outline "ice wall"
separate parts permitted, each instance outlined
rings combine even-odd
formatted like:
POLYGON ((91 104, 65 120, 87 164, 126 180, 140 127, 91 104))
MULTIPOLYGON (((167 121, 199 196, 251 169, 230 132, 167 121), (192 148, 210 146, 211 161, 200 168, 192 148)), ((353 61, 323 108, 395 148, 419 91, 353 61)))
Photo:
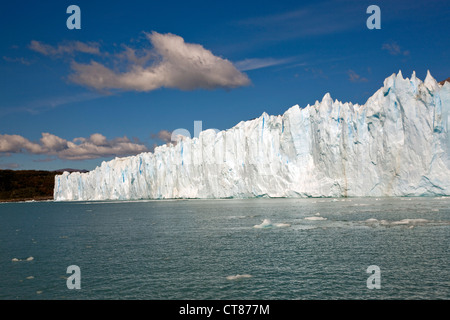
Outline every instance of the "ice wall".
POLYGON ((328 92, 321 101, 303 108, 295 105, 279 116, 270 116, 264 112, 258 119, 241 122, 230 129, 216 133, 212 130, 203 131, 198 138, 185 138, 175 146, 160 146, 152 153, 144 153, 103 163, 93 171, 86 173, 65 173, 55 177, 54 199, 59 201, 78 200, 200 198, 295 197, 392 196, 421 196, 450 195, 449 134, 450 82, 440 86, 429 73, 423 82, 413 75, 405 80, 400 72, 385 79, 384 85, 363 105, 333 101, 328 92))

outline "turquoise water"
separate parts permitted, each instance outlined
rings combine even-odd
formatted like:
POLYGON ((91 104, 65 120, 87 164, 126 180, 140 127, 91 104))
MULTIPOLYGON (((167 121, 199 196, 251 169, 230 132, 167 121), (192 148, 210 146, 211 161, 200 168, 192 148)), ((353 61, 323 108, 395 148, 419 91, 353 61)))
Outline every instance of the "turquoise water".
POLYGON ((0 203, 0 299, 262 299, 266 300, 317 299, 450 299, 449 247, 450 233, 450 198, 396 198, 390 199, 354 198, 350 199, 264 199, 114 202, 68 202, 0 203), (71 265, 79 265, 81 274, 81 290, 69 290, 66 285, 67 269, 71 265), (380 267, 381 289, 367 289, 367 268, 370 264, 380 267))

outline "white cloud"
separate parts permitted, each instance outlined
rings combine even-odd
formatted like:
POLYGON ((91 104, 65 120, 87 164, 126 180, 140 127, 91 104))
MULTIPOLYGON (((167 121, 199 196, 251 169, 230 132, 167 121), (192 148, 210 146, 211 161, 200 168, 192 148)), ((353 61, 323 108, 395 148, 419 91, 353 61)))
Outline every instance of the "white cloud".
POLYGON ((410 54, 409 50, 404 50, 395 42, 391 42, 389 43, 385 43, 382 45, 382 49, 385 50, 386 50, 392 55, 402 55, 407 56, 410 54))
POLYGON ((138 142, 133 142, 126 137, 109 140, 104 136, 98 133, 92 134, 89 138, 80 137, 69 141, 49 133, 42 133, 42 137, 38 143, 29 141, 29 140, 19 135, 0 135, 0 153, 10 154, 13 153, 21 153, 38 154, 55 155, 61 159, 74 160, 81 160, 112 156, 121 156, 132 155, 144 152, 149 151, 146 146, 138 142))
POLYGON ((246 75, 242 73, 228 60, 216 56, 202 46, 197 44, 186 43, 182 37, 172 34, 162 34, 154 32, 145 35, 154 47, 150 49, 143 49, 138 55, 134 49, 129 48, 120 56, 125 58, 129 64, 124 72, 115 71, 93 60, 90 64, 72 63, 72 68, 75 72, 68 78, 75 83, 99 90, 114 89, 138 91, 150 91, 164 87, 169 88, 176 88, 184 90, 225 88, 226 89, 249 85, 250 81, 246 75))
POLYGON ((100 54, 99 44, 94 42, 85 43, 78 41, 73 41, 64 43, 57 46, 53 46, 45 44, 39 41, 32 40, 29 46, 31 50, 35 51, 47 56, 60 56, 64 54, 72 55, 76 52, 98 55, 100 54))
POLYGON ((173 142, 171 140, 172 136, 172 132, 171 132, 167 130, 161 130, 156 134, 158 135, 152 135, 152 137, 156 137, 161 140, 167 143, 173 142))
MULTIPOLYGON (((159 132, 155 134, 151 134, 150 137, 153 139, 157 139, 164 142, 167 145, 176 145, 178 141, 174 139, 174 141, 172 141, 172 132, 167 130, 163 130, 165 129, 159 131, 159 132)), ((156 144, 155 142, 152 147, 152 151, 158 146, 157 142, 156 144)), ((177 136, 176 136, 174 137, 179 137, 177 136)))
POLYGON ((236 62, 235 65, 239 71, 245 71, 259 69, 282 64, 288 63, 293 60, 291 59, 284 59, 264 58, 252 58, 236 62))
POLYGON ((31 65, 31 62, 28 60, 22 57, 10 58, 12 57, 3 56, 3 59, 8 62, 20 63, 24 65, 31 65))
POLYGON ((367 82, 368 80, 367 78, 363 77, 362 77, 354 71, 352 70, 348 70, 347 75, 348 73, 349 79, 352 82, 367 82))
POLYGON ((39 144, 31 142, 27 139, 19 135, 10 135, 4 134, 6 135, 0 135, 0 153, 19 153, 24 151, 37 154, 41 153, 42 148, 39 144))
POLYGON ((116 138, 112 140, 107 140, 102 134, 92 134, 89 138, 85 139, 79 144, 69 141, 67 143, 67 147, 56 154, 62 159, 77 160, 92 159, 101 157, 112 156, 119 156, 132 155, 144 152, 149 151, 146 146, 130 141, 127 137, 120 138, 116 138))
POLYGON ((40 140, 42 148, 46 150, 51 150, 55 152, 57 152, 63 150, 67 147, 67 142, 66 140, 51 134, 47 133, 42 133, 42 137, 40 140))

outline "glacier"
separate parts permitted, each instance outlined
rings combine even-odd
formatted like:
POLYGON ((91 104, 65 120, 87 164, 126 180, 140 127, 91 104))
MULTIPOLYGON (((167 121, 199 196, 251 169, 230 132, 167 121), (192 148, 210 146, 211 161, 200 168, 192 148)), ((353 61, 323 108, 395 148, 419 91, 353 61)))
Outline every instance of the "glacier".
POLYGON ((258 118, 241 122, 227 130, 217 132, 211 129, 202 131, 198 137, 191 138, 185 137, 173 144, 156 147, 154 151, 102 162, 100 166, 87 173, 67 173, 55 176, 54 200, 65 201, 212 198, 290 197, 353 197, 410 196, 450 196, 450 137, 449 133, 450 83, 438 84, 428 71, 424 82, 417 78, 414 71, 411 78, 403 78, 400 70, 384 80, 384 85, 362 105, 333 101, 328 92, 322 100, 302 108, 297 105, 290 108, 282 115, 275 116, 264 113, 258 118))

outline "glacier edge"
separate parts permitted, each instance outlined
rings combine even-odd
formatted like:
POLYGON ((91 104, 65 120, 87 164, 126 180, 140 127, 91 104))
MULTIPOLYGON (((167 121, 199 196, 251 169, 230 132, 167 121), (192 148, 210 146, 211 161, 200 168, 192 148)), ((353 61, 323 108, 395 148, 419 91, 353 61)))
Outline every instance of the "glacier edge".
POLYGON ((404 78, 400 72, 385 79, 383 86, 370 97, 364 105, 333 101, 328 92, 322 100, 302 108, 297 105, 290 108, 282 115, 269 115, 264 112, 259 118, 240 122, 232 128, 217 133, 212 130, 202 131, 198 138, 184 138, 175 145, 165 145, 155 148, 154 152, 143 153, 133 156, 113 159, 86 173, 65 173, 55 176, 54 197, 55 201, 202 198, 301 197, 416 196, 431 196, 450 195, 450 138, 449 134, 450 82, 440 86, 429 72, 423 82, 413 74, 410 78, 404 78))

